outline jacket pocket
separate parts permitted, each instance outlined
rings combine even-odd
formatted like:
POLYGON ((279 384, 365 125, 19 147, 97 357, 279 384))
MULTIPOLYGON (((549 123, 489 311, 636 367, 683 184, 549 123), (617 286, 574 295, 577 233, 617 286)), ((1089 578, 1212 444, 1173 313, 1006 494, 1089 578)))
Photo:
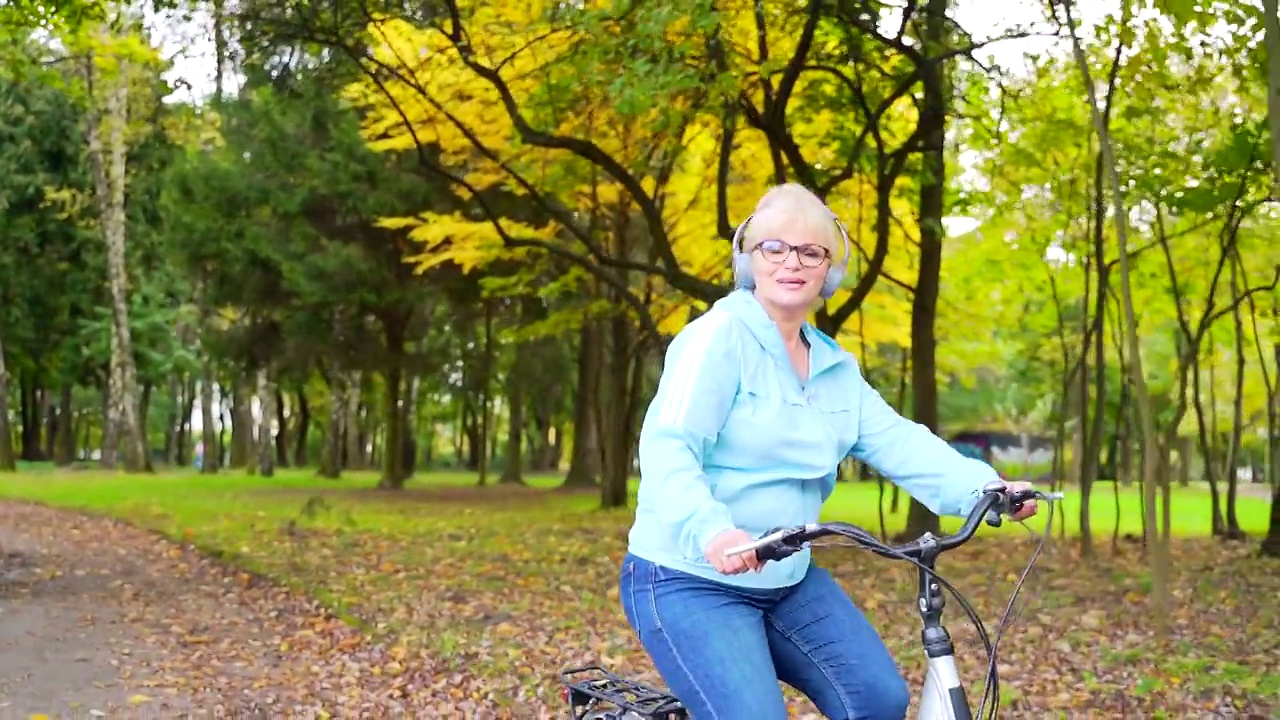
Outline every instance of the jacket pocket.
POLYGON ((852 393, 827 390, 812 392, 809 403, 821 416, 836 436, 842 455, 850 451, 857 440, 859 431, 859 409, 858 404, 852 393))
POLYGON ((791 386, 790 381, 785 381, 782 369, 770 358, 759 362, 745 364, 739 387, 739 396, 749 401, 757 408, 780 409, 784 407, 803 407, 809 404, 803 393, 791 386))

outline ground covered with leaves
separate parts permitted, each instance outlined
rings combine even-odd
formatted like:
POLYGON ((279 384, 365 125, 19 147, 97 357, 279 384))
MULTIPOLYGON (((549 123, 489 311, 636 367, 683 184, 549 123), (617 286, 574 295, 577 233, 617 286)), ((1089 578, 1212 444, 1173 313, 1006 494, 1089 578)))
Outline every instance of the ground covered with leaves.
MULTIPOLYGON (((393 494, 299 481, 277 483, 176 478, 134 483, 86 478, 75 493, 8 485, 0 493, 104 512, 165 534, 173 540, 102 517, 87 517, 23 503, 0 504, 0 546, 7 554, 0 577, 0 626, 22 617, 26 633, 0 633, 0 696, 27 712, 137 704, 174 710, 321 710, 339 717, 362 708, 377 716, 395 710, 468 717, 551 717, 563 712, 556 675, 566 667, 598 662, 639 679, 658 680, 620 613, 615 584, 630 514, 593 512, 594 498, 538 489, 430 487, 393 494)), ((1049 545, 1022 591, 1014 622, 999 644, 1002 716, 1031 717, 1085 711, 1175 717, 1197 714, 1272 717, 1280 705, 1280 565, 1256 556, 1256 543, 1175 540, 1174 608, 1163 640, 1154 631, 1148 574, 1136 543, 1123 540, 1114 553, 1104 539, 1097 559, 1081 561, 1073 541, 1049 545)), ((835 547, 816 551, 881 631, 914 687, 924 673, 913 606, 914 572, 854 549, 835 547)), ((993 631, 1038 536, 1016 527, 989 532, 940 563, 940 572, 966 595, 993 631)), ((949 597, 947 622, 960 650, 960 669, 978 698, 986 659, 957 602, 949 597)), ((796 697, 796 716, 812 713, 811 705, 796 697)))
POLYGON ((229 711, 267 716, 278 708, 370 710, 377 714, 391 706, 405 683, 428 684, 437 667, 419 662, 397 674, 375 671, 396 666, 397 651, 374 642, 308 597, 219 563, 203 553, 118 521, 26 504, 0 503, 0 662, 0 716, 110 715, 129 708, 131 717, 224 716, 229 711))

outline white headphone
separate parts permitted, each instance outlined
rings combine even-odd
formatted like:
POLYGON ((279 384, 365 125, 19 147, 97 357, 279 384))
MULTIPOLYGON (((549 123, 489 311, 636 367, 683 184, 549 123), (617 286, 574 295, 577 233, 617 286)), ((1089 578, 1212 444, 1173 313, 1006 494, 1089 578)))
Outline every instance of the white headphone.
MULTIPOLYGON (((743 251, 742 244, 744 239, 745 229, 756 213, 752 213, 736 229, 732 242, 732 267, 735 283, 738 288, 753 289, 755 285, 751 262, 750 253, 743 251)), ((846 274, 851 255, 851 242, 846 229, 839 219, 828 209, 831 218, 839 230, 844 242, 844 258, 838 266, 833 261, 820 290, 820 296, 824 299, 830 299, 839 287, 846 274)))

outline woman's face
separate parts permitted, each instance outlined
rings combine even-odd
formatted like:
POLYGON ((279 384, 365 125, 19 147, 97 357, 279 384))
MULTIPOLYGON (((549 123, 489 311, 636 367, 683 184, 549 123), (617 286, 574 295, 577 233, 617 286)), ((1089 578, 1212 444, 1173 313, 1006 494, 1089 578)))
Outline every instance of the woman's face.
POLYGON ((827 246, 828 238, 798 224, 794 230, 772 233, 758 243, 751 253, 756 295, 761 300, 779 309, 808 311, 817 299, 831 265, 831 253, 827 246))

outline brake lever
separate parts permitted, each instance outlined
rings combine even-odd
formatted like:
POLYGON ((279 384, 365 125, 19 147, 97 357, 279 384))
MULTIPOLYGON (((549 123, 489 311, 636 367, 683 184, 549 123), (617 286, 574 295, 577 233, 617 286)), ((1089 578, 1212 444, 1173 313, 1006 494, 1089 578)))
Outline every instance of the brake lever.
POLYGON ((1003 514, 1013 515, 1022 510, 1027 501, 1042 500, 1050 501, 1063 499, 1063 492, 1046 493, 1035 489, 1027 489, 1006 494, 999 506, 988 511, 986 518, 987 524, 993 527, 1001 527, 1003 514))

